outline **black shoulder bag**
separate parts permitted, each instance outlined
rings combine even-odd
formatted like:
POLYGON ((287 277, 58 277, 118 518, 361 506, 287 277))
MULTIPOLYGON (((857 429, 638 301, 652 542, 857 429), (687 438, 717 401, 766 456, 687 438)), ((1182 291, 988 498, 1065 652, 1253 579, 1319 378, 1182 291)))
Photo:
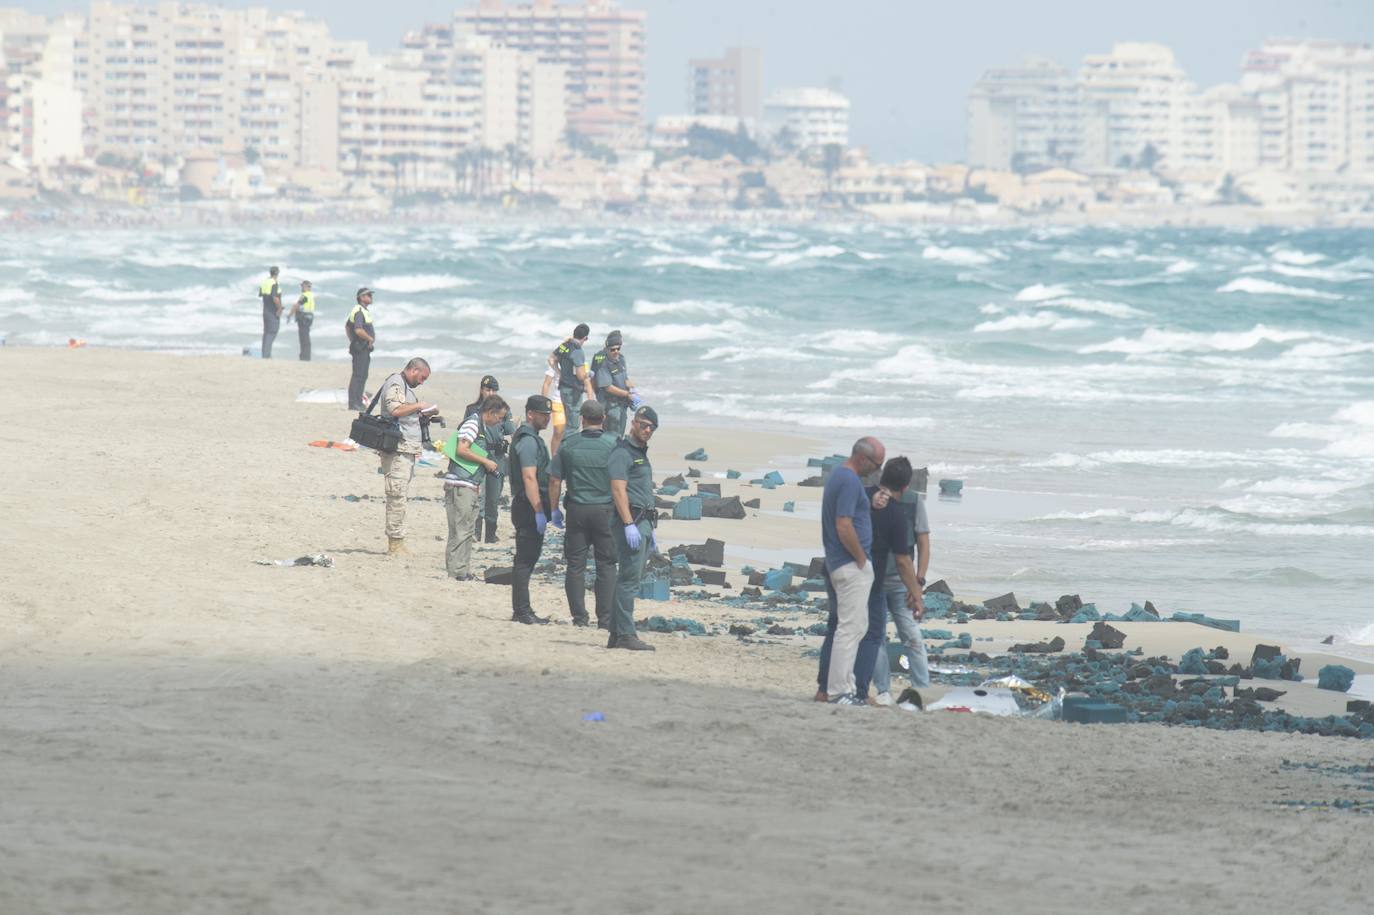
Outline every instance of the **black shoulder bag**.
POLYGON ((385 381, 366 409, 352 422, 350 437, 358 445, 384 452, 396 452, 403 439, 398 418, 372 413, 378 403, 386 386, 385 381))

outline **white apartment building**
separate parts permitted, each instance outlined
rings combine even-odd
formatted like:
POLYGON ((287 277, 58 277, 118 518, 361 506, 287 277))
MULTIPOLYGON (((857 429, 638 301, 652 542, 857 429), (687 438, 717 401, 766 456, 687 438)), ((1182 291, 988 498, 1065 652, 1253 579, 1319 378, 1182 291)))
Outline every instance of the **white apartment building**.
POLYGON ((970 165, 979 168, 1024 171, 1076 164, 1082 155, 1082 93, 1078 82, 1069 69, 1044 58, 1028 58, 1021 66, 987 70, 975 86, 968 99, 968 156, 970 165))
POLYGON ((53 22, 16 10, 0 10, 0 161, 11 161, 23 167, 47 167, 81 160, 84 154, 82 139, 83 96, 76 87, 74 75, 76 48, 84 25, 78 17, 64 17, 53 22))
POLYGON ((645 34, 646 12, 620 9, 612 0, 586 0, 577 4, 560 4, 550 0, 535 0, 522 4, 507 4, 499 0, 479 0, 475 5, 455 11, 449 40, 456 41, 463 35, 482 35, 506 47, 534 55, 539 62, 560 65, 566 70, 567 111, 571 113, 605 108, 641 124, 644 115, 645 93, 645 34))
POLYGON ((835 144, 847 147, 849 140, 849 116, 850 102, 845 96, 833 90, 820 88, 794 88, 778 90, 770 94, 764 104, 764 129, 774 135, 786 128, 794 138, 798 149, 806 149, 835 144))
POLYGON ((1109 54, 1086 56, 1079 75, 1083 96, 1083 165, 1089 168, 1123 167, 1138 162, 1147 147, 1153 147, 1161 167, 1176 165, 1183 148, 1182 129, 1194 89, 1169 48, 1153 43, 1118 43, 1109 54))

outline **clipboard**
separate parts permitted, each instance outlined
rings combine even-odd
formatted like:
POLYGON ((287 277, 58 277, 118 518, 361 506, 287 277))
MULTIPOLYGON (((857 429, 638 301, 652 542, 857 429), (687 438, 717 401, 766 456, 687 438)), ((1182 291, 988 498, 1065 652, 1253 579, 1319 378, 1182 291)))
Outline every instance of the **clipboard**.
MULTIPOLYGON (((475 462, 471 462, 459 456, 457 450, 459 440, 457 430, 439 447, 440 452, 447 457, 466 473, 477 478, 484 472, 483 466, 475 462)), ((470 451, 482 458, 488 458, 488 452, 477 442, 472 442, 469 447, 470 451)))

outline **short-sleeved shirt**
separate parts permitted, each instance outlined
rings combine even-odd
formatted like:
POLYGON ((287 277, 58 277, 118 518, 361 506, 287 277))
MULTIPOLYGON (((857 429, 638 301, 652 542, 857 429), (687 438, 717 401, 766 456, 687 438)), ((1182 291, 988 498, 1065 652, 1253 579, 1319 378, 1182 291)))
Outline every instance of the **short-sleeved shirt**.
MULTIPOLYGON (((470 445, 478 440, 483 434, 480 414, 469 411, 466 418, 458 429, 457 436, 460 442, 465 442, 470 445)), ((477 482, 469 478, 466 472, 462 468, 458 467, 455 461, 450 460, 448 469, 445 475, 444 482, 445 487, 477 488, 477 482)))
POLYGON ((592 365, 594 386, 596 390, 598 400, 603 404, 612 403, 616 405, 627 403, 628 398, 612 396, 604 390, 610 385, 623 389, 627 389, 628 368, 623 355, 613 357, 604 349, 594 356, 592 365))
MULTIPOLYGON (((892 558, 899 554, 909 555, 915 544, 914 535, 905 504, 894 499, 881 509, 870 509, 873 530, 872 555, 875 580, 874 589, 880 593, 885 589, 885 578, 896 573, 896 564, 892 558)), ((865 493, 870 503, 878 487, 867 487, 865 493)))
MULTIPOLYGON (((889 509, 894 504, 899 505, 905 517, 905 530, 909 538, 909 546, 906 553, 914 558, 917 535, 930 533, 929 523, 926 511, 925 500, 920 494, 908 491, 901 502, 889 503, 889 509)), ((905 585, 897 571, 895 562, 890 562, 883 584, 884 590, 889 591, 903 590, 905 585)))
MULTIPOLYGON (((401 373, 397 373, 388 377, 383 383, 381 404, 383 415, 390 416, 394 415, 392 411, 407 404, 414 404, 419 402, 414 389, 410 387, 401 373)), ((421 425, 418 411, 397 418, 403 440, 397 448, 398 452, 418 454, 422 451, 421 440, 421 425)))
POLYGON ((275 279, 268 279, 261 283, 259 292, 264 308, 276 308, 276 298, 280 293, 280 289, 278 283, 275 279))
MULTIPOLYGON (((512 502, 525 505, 532 509, 525 492, 523 477, 523 468, 535 467, 537 487, 542 502, 545 498, 548 490, 550 457, 547 447, 534 428, 527 423, 520 426, 513 441, 511 458, 512 492, 512 502)), ((549 510, 551 506, 543 505, 545 511, 549 510)))
POLYGON ((581 505, 608 505, 613 502, 610 487, 609 460, 618 440, 598 429, 581 431, 578 435, 564 439, 551 464, 550 475, 566 482, 568 501, 581 505))
POLYGON ((653 488, 652 467, 647 456, 647 449, 637 445, 629 435, 618 441, 609 458, 608 464, 610 480, 621 480, 627 482, 627 493, 629 505, 633 509, 653 508, 655 504, 653 488))
MULTIPOLYGON (((360 304, 355 304, 346 321, 354 328, 359 328, 364 331, 375 341, 376 336, 369 309, 360 304)), ((358 339, 351 328, 348 333, 350 343, 358 339)))
MULTIPOLYGON (((490 454, 494 454, 499 448, 501 442, 504 437, 514 434, 517 428, 507 412, 502 421, 494 425, 483 425, 484 446, 490 454)), ((464 411, 465 417, 475 412, 480 413, 481 401, 467 405, 464 411)))
POLYGON ((555 348, 554 355, 557 360, 559 369, 559 388, 578 388, 582 386, 582 382, 576 377, 576 369, 586 365, 586 358, 584 352, 574 338, 570 338, 555 348))
POLYGON ((836 525, 837 519, 845 517, 851 518, 865 556, 872 557, 872 524, 870 504, 862 483, 857 474, 848 467, 842 465, 835 468, 824 485, 822 505, 822 536, 827 572, 832 573, 846 564, 854 562, 854 558, 840 540, 836 525))

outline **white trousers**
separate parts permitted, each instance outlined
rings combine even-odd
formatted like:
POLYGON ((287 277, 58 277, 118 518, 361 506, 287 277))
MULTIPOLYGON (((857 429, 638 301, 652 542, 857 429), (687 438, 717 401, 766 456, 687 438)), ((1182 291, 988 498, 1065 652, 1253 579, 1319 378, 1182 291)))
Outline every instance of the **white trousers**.
POLYGON ((830 576, 836 595, 837 623, 832 643, 826 692, 831 699, 854 693, 856 689, 854 668, 859 645, 868 628, 868 601, 874 578, 873 564, 869 560, 861 570, 855 562, 848 563, 831 572, 830 576))

